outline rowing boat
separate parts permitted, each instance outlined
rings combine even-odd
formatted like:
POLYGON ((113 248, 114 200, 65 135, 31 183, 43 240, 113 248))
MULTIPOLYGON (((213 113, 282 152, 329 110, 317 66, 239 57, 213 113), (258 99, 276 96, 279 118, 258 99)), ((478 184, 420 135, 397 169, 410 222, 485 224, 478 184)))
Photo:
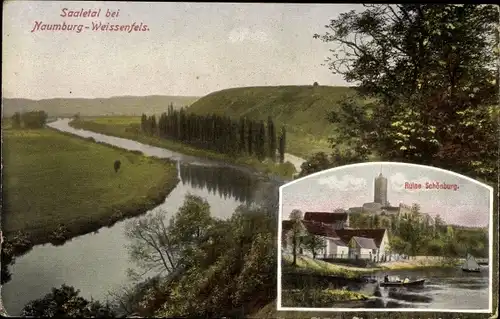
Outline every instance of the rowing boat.
POLYGON ((382 282, 381 281, 380 286, 385 287, 391 287, 410 286, 420 286, 424 284, 425 280, 426 279, 419 279, 421 280, 416 280, 407 282, 399 281, 394 281, 382 282))

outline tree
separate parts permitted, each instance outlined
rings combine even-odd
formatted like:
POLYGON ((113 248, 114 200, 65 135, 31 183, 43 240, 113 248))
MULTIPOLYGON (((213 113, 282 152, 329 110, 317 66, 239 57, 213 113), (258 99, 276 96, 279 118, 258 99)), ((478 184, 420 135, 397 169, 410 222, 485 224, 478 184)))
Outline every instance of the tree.
POLYGON ((120 160, 116 160, 114 163, 114 168, 115 172, 119 172, 117 171, 119 170, 121 166, 121 162, 120 160))
POLYGON ((279 159, 280 163, 284 163, 285 154, 286 140, 286 130, 284 126, 283 126, 281 130, 280 136, 279 139, 279 159))
POLYGON ((151 133, 149 134, 156 135, 158 133, 157 129, 158 127, 155 115, 152 115, 150 119, 150 123, 151 127, 150 131, 151 133))
POLYGON ((144 114, 142 114, 141 119, 141 131, 146 133, 147 132, 148 132, 149 125, 148 123, 148 119, 146 115, 144 114))
POLYGON ((47 317, 85 318, 92 317, 104 318, 115 317, 116 315, 109 305, 104 305, 97 301, 93 300, 89 301, 79 295, 79 291, 73 287, 62 284, 61 288, 52 288, 52 291, 42 298, 31 301, 25 305, 22 312, 22 316, 47 317))
POLYGON ((247 128, 248 126, 248 132, 247 136, 248 140, 248 152, 250 156, 255 154, 255 150, 254 146, 255 144, 254 129, 254 125, 253 121, 249 120, 248 123, 247 128))
POLYGON ((19 112, 15 112, 13 116, 12 117, 12 127, 15 128, 20 128, 21 126, 21 114, 19 112))
POLYGON ((326 247, 326 244, 322 237, 312 234, 308 234, 302 238, 302 246, 310 251, 313 255, 313 259, 315 259, 317 255, 318 252, 326 247))
POLYGON ((302 232, 302 226, 301 222, 303 217, 303 213, 299 210, 295 209, 290 213, 290 219, 293 223, 291 231, 292 244, 293 264, 295 267, 297 264, 296 262, 297 258, 298 249, 300 246, 300 239, 302 232))
POLYGON ((306 162, 302 163, 300 172, 299 176, 301 177, 309 175, 313 173, 328 169, 334 167, 330 160, 327 154, 323 152, 318 152, 311 156, 306 162))
POLYGON ((256 143, 257 158, 261 161, 265 159, 266 155, 266 130, 265 125, 263 121, 260 121, 258 124, 259 130, 258 128, 256 143))
POLYGON ((338 111, 332 112, 329 120, 335 124, 332 145, 343 143, 362 152, 372 153, 383 160, 388 160, 431 165, 474 175, 492 181, 495 175, 497 146, 496 121, 498 114, 494 107, 498 93, 498 71, 495 66, 499 51, 495 46, 498 42, 498 11, 495 5, 483 5, 400 4, 396 5, 367 5, 364 12, 349 11, 330 21, 326 34, 313 36, 323 41, 335 44, 332 58, 327 59, 330 69, 335 73, 341 75, 349 82, 358 84, 355 96, 344 99, 338 111))
POLYGON ((165 294, 169 298, 158 311, 154 317, 202 317, 206 318, 237 317, 247 317, 255 305, 255 299, 268 300, 275 298, 276 290, 277 258, 275 246, 276 238, 273 234, 276 228, 276 219, 274 215, 268 214, 267 210, 260 208, 252 209, 246 206, 240 206, 228 220, 219 220, 208 231, 207 238, 200 245, 195 255, 196 261, 191 267, 186 270, 180 278, 172 283, 165 294))
POLYGON ((126 237, 130 240, 128 247, 130 258, 144 271, 141 275, 129 270, 130 276, 140 277, 149 272, 161 273, 166 271, 170 273, 178 267, 178 262, 179 256, 171 244, 170 235, 167 230, 167 225, 165 224, 166 212, 160 211, 142 217, 137 221, 130 222, 126 224, 125 233, 126 237))
MULTIPOLYGON (((25 128, 34 129, 38 129, 43 127, 46 123, 47 117, 48 119, 48 114, 44 111, 32 111, 28 112, 25 112, 21 114, 21 121, 24 125, 25 128)), ((16 120, 17 122, 17 117, 16 120)))
POLYGON ((273 161, 277 160, 276 159, 277 141, 275 128, 274 123, 271 116, 270 117, 269 115, 267 124, 268 134, 268 155, 271 159, 273 161))
POLYGON ((167 228, 170 240, 169 242, 175 249, 184 262, 191 262, 193 250, 196 249, 196 245, 203 241, 207 235, 209 230, 213 223, 213 220, 210 215, 210 206, 206 200, 191 194, 187 194, 182 205, 174 217, 170 220, 170 224, 167 228))
POLYGON ((246 149, 247 142, 246 139, 246 132, 245 128, 247 127, 245 125, 246 119, 242 117, 240 118, 239 129, 239 151, 241 154, 245 153, 246 149))

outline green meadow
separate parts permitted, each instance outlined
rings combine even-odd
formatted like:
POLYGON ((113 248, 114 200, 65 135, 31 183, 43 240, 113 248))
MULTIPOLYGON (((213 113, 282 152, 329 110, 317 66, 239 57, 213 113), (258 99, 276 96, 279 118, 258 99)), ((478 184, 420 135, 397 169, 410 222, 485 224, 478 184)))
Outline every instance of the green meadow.
POLYGON ((3 127, 3 199, 2 220, 4 233, 8 239, 18 232, 25 233, 35 245, 55 239, 66 239, 95 230, 103 226, 110 225, 123 218, 144 212, 163 200, 166 195, 178 184, 176 166, 168 161, 144 156, 138 152, 129 152, 85 139, 64 134, 51 129, 26 130, 3 127), (121 161, 121 167, 116 173, 113 166, 115 160, 121 161))

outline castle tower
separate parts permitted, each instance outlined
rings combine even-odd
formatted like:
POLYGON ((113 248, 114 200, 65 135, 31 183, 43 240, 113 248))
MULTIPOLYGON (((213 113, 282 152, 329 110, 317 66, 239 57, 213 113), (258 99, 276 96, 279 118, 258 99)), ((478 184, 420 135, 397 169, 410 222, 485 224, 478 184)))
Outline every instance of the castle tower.
POLYGON ((382 174, 382 172, 380 172, 379 176, 375 178, 374 183, 374 202, 377 203, 381 204, 382 206, 386 206, 387 204, 387 178, 385 178, 382 174))

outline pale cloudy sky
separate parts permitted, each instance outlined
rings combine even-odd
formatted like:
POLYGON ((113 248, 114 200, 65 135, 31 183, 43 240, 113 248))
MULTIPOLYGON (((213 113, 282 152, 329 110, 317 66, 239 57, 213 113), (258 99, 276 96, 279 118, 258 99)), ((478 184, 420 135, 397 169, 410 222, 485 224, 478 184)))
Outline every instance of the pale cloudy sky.
POLYGON ((282 218, 286 220, 293 209, 299 209, 303 211, 332 211, 337 208, 359 207, 365 203, 374 201, 374 180, 381 172, 388 180, 388 200, 393 207, 403 203, 409 205, 416 203, 420 204, 423 212, 428 213, 433 217, 439 214, 446 222, 466 226, 485 227, 489 225, 490 197, 490 189, 459 176, 448 172, 426 167, 390 163, 368 164, 361 166, 348 166, 342 169, 326 171, 320 175, 312 176, 282 188, 282 218), (425 189, 425 182, 435 182, 458 185, 458 190, 435 190, 428 189, 414 190, 404 189, 405 182, 420 183, 425 189))
POLYGON ((6 97, 22 97, 36 99, 58 97, 104 97, 120 95, 189 95, 200 96, 229 87, 272 85, 308 85, 316 81, 325 85, 347 85, 341 77, 331 74, 327 67, 321 65, 329 54, 331 46, 313 38, 313 34, 326 32, 325 24, 342 12, 362 8, 361 4, 251 4, 147 3, 129 2, 11 1, 4 2, 3 21, 2 90, 6 97), (150 32, 92 32, 92 23, 100 22, 116 24, 143 23, 148 25, 150 32), (61 23, 89 25, 81 33, 57 31, 32 31, 36 21, 49 24, 61 23), (88 9, 101 9, 101 18, 61 18, 62 8, 73 10, 88 9), (103 17, 107 9, 120 11, 118 18, 103 17))

